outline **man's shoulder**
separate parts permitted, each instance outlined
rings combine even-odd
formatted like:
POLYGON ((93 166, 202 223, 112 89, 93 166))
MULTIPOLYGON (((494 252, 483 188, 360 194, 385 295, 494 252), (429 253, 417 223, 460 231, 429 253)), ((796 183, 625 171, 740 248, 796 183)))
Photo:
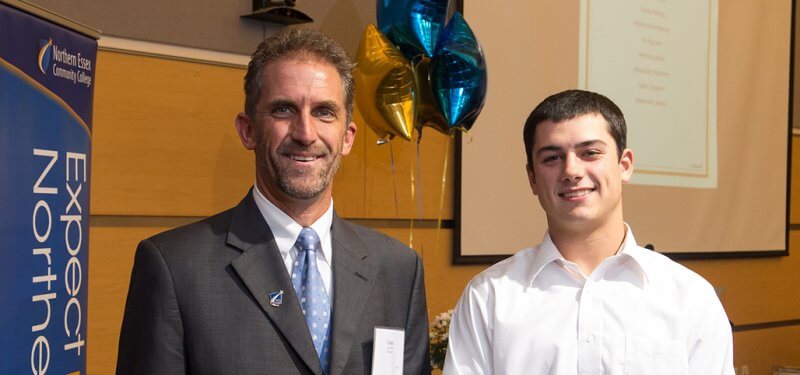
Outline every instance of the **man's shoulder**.
POLYGON ((471 279, 467 288, 478 289, 485 288, 491 285, 508 282, 520 284, 525 282, 525 280, 529 275, 538 247, 526 248, 518 251, 509 257, 494 264, 471 279))
POLYGON ((179 247, 201 243, 208 243, 212 238, 225 237, 229 228, 234 208, 224 211, 198 221, 176 227, 156 234, 144 240, 152 243, 160 248, 165 247, 169 248, 174 247, 179 247))
MULTIPOLYGON (((335 232, 350 236, 354 236, 360 240, 367 248, 371 252, 381 255, 386 255, 415 258, 419 256, 415 251, 400 241, 374 229, 370 228, 364 226, 348 220, 340 218, 334 222, 334 225, 341 225, 342 227, 340 231, 335 232)), ((341 239, 334 236, 333 241, 340 241, 341 239)))
POLYGON ((645 273, 650 276, 653 282, 678 288, 683 289, 689 292, 704 292, 713 291, 712 285, 698 273, 668 257, 665 255, 645 248, 637 247, 635 250, 635 256, 640 262, 644 268, 645 273))

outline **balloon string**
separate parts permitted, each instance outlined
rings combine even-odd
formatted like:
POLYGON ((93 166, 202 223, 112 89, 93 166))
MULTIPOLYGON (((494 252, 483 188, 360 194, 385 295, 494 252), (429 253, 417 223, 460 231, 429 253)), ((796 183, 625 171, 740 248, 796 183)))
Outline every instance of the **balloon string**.
POLYGON ((393 143, 389 144, 390 151, 390 155, 391 169, 393 185, 394 193, 394 202, 397 219, 400 217, 399 212, 398 197, 398 193, 396 181, 396 176, 395 161, 393 153, 393 143))
MULTIPOLYGON (((409 248, 413 249, 414 248, 413 243, 413 236, 414 218, 412 217, 410 218, 409 233, 409 248)), ((412 202, 415 198, 415 186, 414 169, 412 168, 410 172, 411 182, 411 196, 412 202)))
POLYGON ((417 184, 417 199, 418 217, 421 224, 423 219, 422 200, 421 177, 421 157, 420 142, 418 141, 416 146, 417 156, 417 175, 418 177, 416 182, 417 184))
POLYGON ((439 207, 436 236, 435 254, 438 255, 438 253, 440 242, 440 236, 442 224, 443 204, 444 206, 445 191, 447 176, 447 168, 449 156, 449 152, 450 142, 452 138, 448 137, 446 143, 445 154, 443 166, 442 170, 441 187, 439 207))
MULTIPOLYGON (((423 219, 422 202, 422 190, 421 181, 422 177, 421 172, 421 157, 420 140, 418 139, 416 144, 417 162, 417 177, 416 182, 417 188, 416 187, 417 194, 416 196, 417 200, 418 218, 420 225, 423 219)), ((424 245, 420 250, 424 252, 424 245)))

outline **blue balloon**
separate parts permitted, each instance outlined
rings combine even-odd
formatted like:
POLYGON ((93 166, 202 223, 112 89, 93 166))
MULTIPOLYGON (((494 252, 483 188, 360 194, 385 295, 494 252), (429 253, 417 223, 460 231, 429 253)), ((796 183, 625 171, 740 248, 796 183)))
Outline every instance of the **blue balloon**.
POLYGON ((436 49, 431 63, 430 72, 431 86, 438 104, 442 111, 446 121, 450 127, 459 127, 469 131, 483 107, 487 89, 487 71, 483 51, 469 26, 460 13, 456 13, 446 27, 436 49))
POLYGON ((449 0, 377 0, 377 21, 379 29, 402 51, 405 57, 411 60, 420 55, 431 57, 445 25, 448 11, 449 0))

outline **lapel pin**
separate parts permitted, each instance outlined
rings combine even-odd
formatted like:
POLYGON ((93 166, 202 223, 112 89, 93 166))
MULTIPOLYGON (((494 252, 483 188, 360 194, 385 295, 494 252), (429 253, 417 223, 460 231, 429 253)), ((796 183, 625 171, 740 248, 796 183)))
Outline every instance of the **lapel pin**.
POLYGON ((269 296, 269 304, 274 307, 279 307, 282 303, 283 296, 284 292, 285 291, 281 290, 277 292, 271 292, 269 296))

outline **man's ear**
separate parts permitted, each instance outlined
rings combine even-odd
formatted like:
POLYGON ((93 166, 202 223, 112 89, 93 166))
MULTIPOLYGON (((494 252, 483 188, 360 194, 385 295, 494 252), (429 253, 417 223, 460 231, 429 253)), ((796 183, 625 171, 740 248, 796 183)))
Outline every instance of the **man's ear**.
POLYGON ((247 114, 243 113, 239 113, 236 117, 235 122, 236 129, 242 143, 245 148, 249 150, 254 150, 256 143, 255 130, 253 120, 247 114))
POLYGON ((343 137, 343 142, 342 147, 341 154, 345 156, 349 154, 354 143, 357 130, 356 123, 351 121, 350 123, 346 125, 345 130, 343 137))
POLYGON ((634 156, 632 150, 626 148, 622 153, 620 160, 621 179, 623 183, 628 183, 633 173, 634 167, 634 156))
POLYGON ((526 164, 526 170, 528 177, 530 186, 532 191, 534 195, 538 195, 535 173, 531 165, 530 164, 526 164))

